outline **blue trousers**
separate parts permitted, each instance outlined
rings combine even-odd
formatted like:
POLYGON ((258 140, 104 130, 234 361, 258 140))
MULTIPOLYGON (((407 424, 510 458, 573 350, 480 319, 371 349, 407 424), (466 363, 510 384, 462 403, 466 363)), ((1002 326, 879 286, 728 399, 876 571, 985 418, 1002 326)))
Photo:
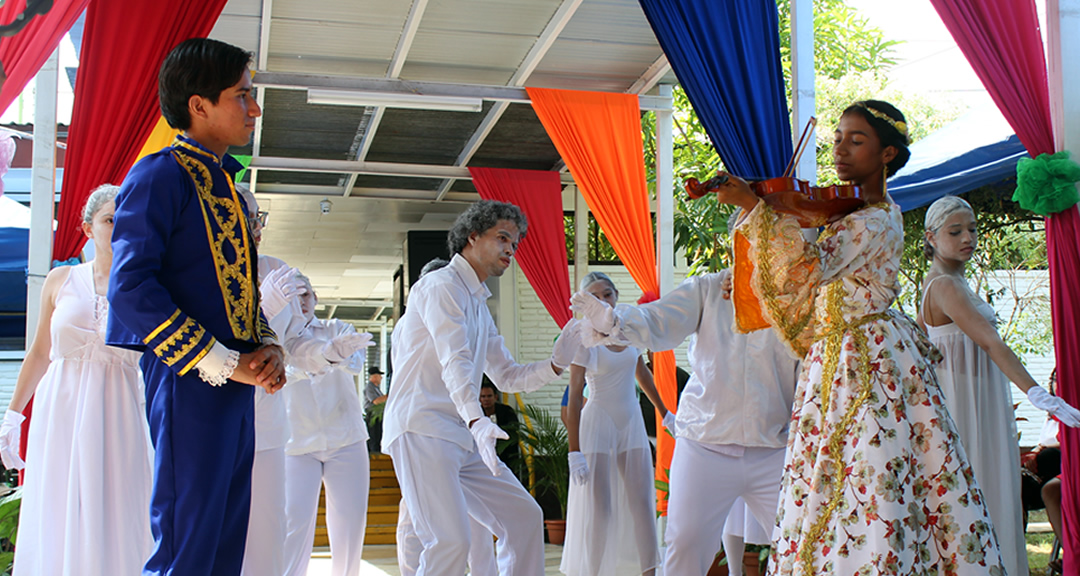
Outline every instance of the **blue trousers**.
POLYGON ((151 437, 155 449, 154 480, 151 501, 151 526, 155 549, 144 566, 143 576, 237 576, 241 571, 250 506, 252 466, 254 451, 254 387, 230 381, 222 387, 214 387, 201 380, 194 370, 180 377, 148 351, 140 361, 146 385, 147 412, 151 437))

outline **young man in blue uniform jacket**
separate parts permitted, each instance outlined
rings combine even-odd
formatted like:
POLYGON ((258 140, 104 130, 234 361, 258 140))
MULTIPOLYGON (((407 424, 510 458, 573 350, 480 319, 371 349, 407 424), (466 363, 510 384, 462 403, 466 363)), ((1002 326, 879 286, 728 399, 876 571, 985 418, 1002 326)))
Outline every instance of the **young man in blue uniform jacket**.
POLYGON ((234 575, 240 573, 249 513, 254 435, 254 385, 275 393, 285 382, 283 353, 259 308, 256 252, 233 181, 240 164, 225 153, 229 146, 247 145, 260 110, 253 97, 249 70, 250 54, 236 47, 209 39, 191 39, 180 44, 166 57, 158 78, 162 113, 171 126, 183 130, 171 146, 141 160, 132 168, 117 197, 113 244, 114 256, 108 293, 110 306, 106 343, 143 351, 141 366, 146 384, 147 412, 155 454, 151 517, 155 547, 143 570, 146 575, 234 575))

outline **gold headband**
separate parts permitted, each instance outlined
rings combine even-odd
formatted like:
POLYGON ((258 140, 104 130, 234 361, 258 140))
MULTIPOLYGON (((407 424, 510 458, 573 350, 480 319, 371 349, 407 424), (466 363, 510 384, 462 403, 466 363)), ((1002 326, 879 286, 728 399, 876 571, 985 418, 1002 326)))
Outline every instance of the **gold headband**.
POLYGON ((865 110, 875 117, 884 121, 887 123, 903 136, 906 144, 910 144, 910 137, 908 132, 908 128, 906 123, 902 121, 897 121, 885 113, 869 106, 865 102, 860 102, 855 104, 865 110))

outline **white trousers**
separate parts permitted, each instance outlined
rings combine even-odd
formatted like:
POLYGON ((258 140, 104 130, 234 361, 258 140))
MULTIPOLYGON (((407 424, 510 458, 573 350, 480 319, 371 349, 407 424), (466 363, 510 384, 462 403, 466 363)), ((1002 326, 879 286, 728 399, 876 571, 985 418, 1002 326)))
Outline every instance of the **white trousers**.
POLYGON ((336 449, 286 457, 286 504, 288 532, 284 547, 287 569, 285 573, 290 576, 305 576, 312 551, 317 514, 320 486, 325 485, 326 499, 326 519, 331 551, 331 576, 356 576, 360 574, 362 549, 365 534, 370 474, 370 464, 365 440, 336 449))
POLYGON ((284 558, 282 545, 286 537, 286 524, 285 453, 283 446, 255 452, 253 460, 250 511, 241 576, 279 576, 284 574, 284 558))
POLYGON ((678 437, 674 451, 669 476, 670 493, 665 541, 667 546, 664 567, 664 576, 704 576, 721 546, 721 538, 726 518, 736 498, 741 497, 752 514, 764 527, 775 525, 785 452, 783 448, 746 448, 742 457, 727 456, 710 449, 708 445, 678 437))
POLYGON ((389 449, 404 500, 416 534, 423 546, 416 576, 459 576, 468 559, 471 537, 470 517, 498 538, 497 561, 500 573, 509 576, 544 576, 542 511, 505 464, 500 463, 502 474, 494 477, 475 450, 466 450, 454 443, 438 438, 406 433, 394 440, 389 449))
MULTIPOLYGON (((423 545, 416 533, 404 499, 399 504, 399 515, 396 533, 396 547, 400 576, 416 576, 419 566, 423 545)), ((468 573, 473 576, 499 576, 495 553, 495 547, 492 541, 493 534, 470 516, 470 546, 468 556, 468 573)), ((460 574, 465 573, 464 568, 460 574)))
POLYGON ((745 504, 740 497, 734 503, 726 519, 723 535, 723 548, 728 559, 728 576, 743 576, 743 558, 746 544, 764 545, 770 543, 769 535, 753 515, 747 511, 745 504))

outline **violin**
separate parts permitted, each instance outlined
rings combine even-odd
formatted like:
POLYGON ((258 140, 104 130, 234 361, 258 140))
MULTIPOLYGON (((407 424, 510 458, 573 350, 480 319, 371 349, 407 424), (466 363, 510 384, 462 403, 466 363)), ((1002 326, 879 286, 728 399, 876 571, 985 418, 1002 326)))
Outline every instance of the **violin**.
MULTIPOLYGON (((867 205, 859 185, 812 186, 805 180, 794 178, 791 174, 809 140, 809 135, 816 124, 816 118, 811 117, 801 136, 795 151, 786 168, 783 176, 750 183, 752 190, 776 211, 796 216, 802 227, 811 228, 822 226, 867 205)), ((687 194, 695 200, 717 190, 730 179, 726 173, 701 182, 696 178, 686 179, 684 186, 687 194)))
MULTIPOLYGON (((750 183, 751 189, 777 212, 793 215, 799 220, 801 226, 807 228, 819 227, 846 215, 866 205, 866 201, 859 186, 855 185, 811 186, 807 181, 791 177, 779 177, 750 183)), ((728 175, 723 174, 702 182, 695 178, 686 179, 685 189, 691 198, 696 199, 715 192, 728 181, 728 175)))

